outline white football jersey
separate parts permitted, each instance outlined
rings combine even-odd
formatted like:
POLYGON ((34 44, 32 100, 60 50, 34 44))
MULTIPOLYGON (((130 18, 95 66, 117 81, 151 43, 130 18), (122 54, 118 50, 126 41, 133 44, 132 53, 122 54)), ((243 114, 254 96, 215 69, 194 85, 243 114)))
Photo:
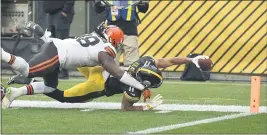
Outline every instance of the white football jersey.
POLYGON ((97 34, 93 33, 89 34, 87 34, 76 38, 74 39, 63 39, 65 40, 57 39, 53 39, 53 43, 54 43, 58 50, 58 54, 61 68, 67 68, 65 69, 74 68, 87 66, 91 67, 95 66, 100 65, 100 63, 98 59, 98 56, 99 52, 104 51, 114 58, 115 58, 116 54, 116 51, 114 47, 109 43, 104 42, 97 34))

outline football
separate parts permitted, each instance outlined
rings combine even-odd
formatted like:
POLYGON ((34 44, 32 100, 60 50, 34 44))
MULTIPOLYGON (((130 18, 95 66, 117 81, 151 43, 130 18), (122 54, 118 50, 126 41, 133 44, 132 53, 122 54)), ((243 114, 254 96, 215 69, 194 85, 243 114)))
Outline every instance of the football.
POLYGON ((213 63, 211 59, 199 59, 198 63, 199 61, 199 65, 202 71, 208 71, 212 70, 213 63))

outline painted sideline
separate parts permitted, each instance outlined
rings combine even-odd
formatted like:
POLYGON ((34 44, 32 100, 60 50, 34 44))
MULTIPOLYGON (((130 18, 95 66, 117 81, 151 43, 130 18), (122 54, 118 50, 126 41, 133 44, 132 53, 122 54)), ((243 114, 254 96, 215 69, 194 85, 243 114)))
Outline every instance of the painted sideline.
POLYGON ((142 134, 155 133, 169 130, 176 129, 184 127, 186 127, 190 126, 203 124, 215 122, 226 120, 242 117, 248 116, 251 115, 255 115, 252 113, 240 113, 238 114, 227 115, 223 116, 217 117, 206 119, 205 119, 194 121, 178 124, 171 125, 159 127, 151 128, 135 132, 128 132, 128 134, 142 134))
MULTIPOLYGON (((20 107, 41 108, 64 108, 68 109, 68 108, 93 109, 120 109, 121 105, 120 103, 110 102, 97 102, 77 103, 61 103, 57 101, 42 101, 22 100, 15 100, 11 105, 11 107, 20 107)), ((190 105, 186 104, 163 104, 154 109, 154 110, 167 111, 205 111, 226 112, 244 112, 248 113, 250 112, 250 108, 249 106, 245 106, 227 105, 228 106, 220 105, 202 105, 194 104, 190 105)), ((266 106, 262 106, 261 108, 260 106, 260 112, 265 113, 267 113, 267 108, 266 106)), ((138 103, 135 105, 145 105, 145 103, 138 103)))

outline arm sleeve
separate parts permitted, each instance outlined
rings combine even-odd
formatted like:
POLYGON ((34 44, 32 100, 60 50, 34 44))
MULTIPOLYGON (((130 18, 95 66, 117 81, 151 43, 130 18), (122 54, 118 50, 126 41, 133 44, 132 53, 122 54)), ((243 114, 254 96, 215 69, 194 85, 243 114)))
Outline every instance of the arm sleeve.
POLYGON ((68 13, 71 12, 71 11, 75 4, 75 0, 67 0, 69 1, 65 1, 64 5, 63 10, 64 13, 68 13))

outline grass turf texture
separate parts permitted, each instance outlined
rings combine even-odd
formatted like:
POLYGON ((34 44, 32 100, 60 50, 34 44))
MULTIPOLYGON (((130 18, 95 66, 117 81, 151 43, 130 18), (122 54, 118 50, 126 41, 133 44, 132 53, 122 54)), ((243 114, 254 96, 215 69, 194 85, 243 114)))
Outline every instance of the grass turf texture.
MULTIPOLYGON (((2 110, 2 133, 14 133, 18 134, 25 133, 30 133, 34 134, 39 133, 107 133, 122 133, 133 132, 149 128, 174 124, 182 123, 226 115, 231 113, 209 112, 190 112, 176 111, 164 114, 153 113, 155 111, 147 112, 122 112, 118 110, 95 110, 88 112, 83 112, 78 109, 52 109, 30 108, 21 108, 19 109, 14 109, 2 110)), ((249 106, 250 96, 250 83, 216 83, 211 82, 203 83, 172 81, 166 81, 161 88, 152 90, 154 96, 158 93, 162 94, 164 99, 164 103, 183 104, 200 104, 233 105, 242 105, 249 106)), ((162 132, 163 133, 214 133, 218 134, 223 133, 267 133, 267 132, 260 132, 267 128, 266 127, 266 114, 251 116, 207 124, 200 125, 162 132), (226 129, 234 129, 229 131, 226 129), (255 126, 250 126, 254 124, 255 126)), ((82 81, 76 80, 72 80, 68 81, 61 81, 59 84, 59 88, 63 90, 68 88, 82 81)), ((120 102, 122 95, 120 94, 109 98, 104 97, 94 100, 95 101, 120 102)), ((24 96, 18 99, 33 100, 53 100, 43 95, 36 95, 32 96, 24 96)), ((267 87, 264 83, 261 88, 261 105, 266 106, 266 89, 267 87)), ((17 87, 22 85, 11 85, 17 87)))
POLYGON ((86 112, 82 112, 77 109, 35 109, 25 108, 23 109, 11 109, 2 111, 2 133, 6 133, 10 134, 17 133, 15 134, 28 133, 82 133, 126 133, 132 131, 136 131, 144 129, 158 126, 162 126, 172 124, 183 123, 185 122, 214 117, 225 115, 225 113, 211 112, 184 112, 178 111, 172 112, 165 114, 159 114, 152 111, 148 112, 121 112, 117 110, 97 110, 86 112))
POLYGON ((267 121, 267 117, 266 113, 264 114, 259 114, 245 117, 228 120, 212 123, 207 124, 197 125, 189 127, 180 128, 178 129, 161 132, 158 134, 188 134, 192 133, 205 134, 213 134, 217 133, 224 134, 267 134, 267 124, 266 119, 267 121))
MULTIPOLYGON (((153 97, 159 93, 164 97, 164 103, 171 103, 176 104, 174 103, 185 104, 200 104, 221 105, 240 105, 249 106, 250 102, 250 82, 244 83, 228 83, 206 82, 208 83, 202 82, 193 82, 169 81, 165 81, 161 87, 152 91, 153 97)), ((67 89, 83 81, 81 80, 72 80, 68 81, 61 81, 59 84, 59 89, 63 90, 67 89)), ((267 85, 262 83, 261 90, 260 105, 265 106, 267 105, 267 85)), ((44 95, 40 94, 39 95, 23 96, 19 98, 21 100, 25 99, 26 100, 54 100, 44 95)), ((103 97, 93 100, 96 101, 119 102, 121 101, 122 94, 109 97, 103 97)), ((23 85, 10 85, 13 87, 18 87, 23 85)), ((2 81, 5 82, 5 80, 2 81)))

